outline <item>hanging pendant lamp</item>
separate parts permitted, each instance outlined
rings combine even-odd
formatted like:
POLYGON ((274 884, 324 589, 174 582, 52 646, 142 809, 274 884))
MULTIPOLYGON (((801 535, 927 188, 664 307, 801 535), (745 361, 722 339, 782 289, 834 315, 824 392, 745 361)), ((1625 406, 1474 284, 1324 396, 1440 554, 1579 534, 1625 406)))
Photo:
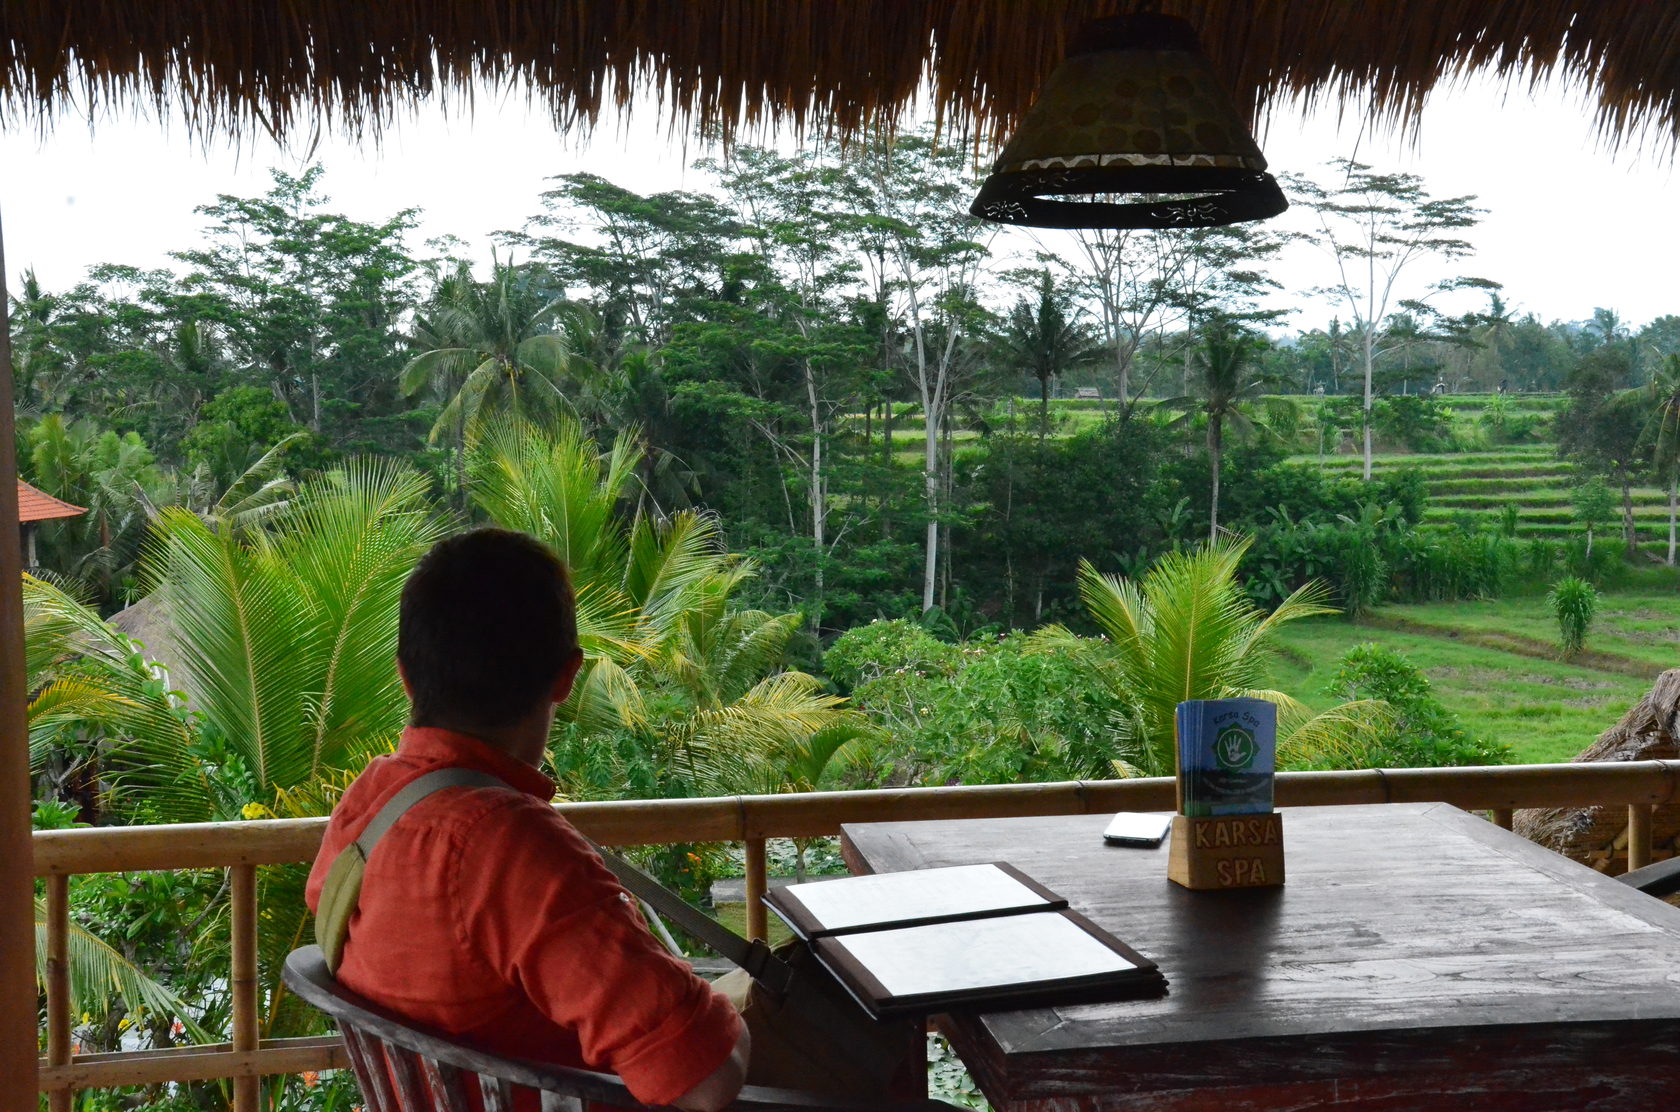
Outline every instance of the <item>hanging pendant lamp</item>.
POLYGON ((969 211, 993 222, 1053 228, 1166 228, 1209 227, 1267 218, 1283 212, 1288 205, 1238 110, 1204 54, 1190 25, 1182 19, 1150 13, 1093 20, 1085 24, 999 157, 969 211), (1116 194, 1167 195, 1133 202, 1092 199, 1116 194))

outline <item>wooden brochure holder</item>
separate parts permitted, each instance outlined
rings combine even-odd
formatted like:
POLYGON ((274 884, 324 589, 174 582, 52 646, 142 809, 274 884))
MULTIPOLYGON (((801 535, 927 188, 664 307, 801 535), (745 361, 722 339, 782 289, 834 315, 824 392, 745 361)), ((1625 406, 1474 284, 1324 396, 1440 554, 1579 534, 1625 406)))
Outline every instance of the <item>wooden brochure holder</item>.
POLYGON ((1283 885, 1285 876, 1281 813, 1269 813, 1198 818, 1178 814, 1173 819, 1168 875, 1170 880, 1192 890, 1249 888, 1283 885))

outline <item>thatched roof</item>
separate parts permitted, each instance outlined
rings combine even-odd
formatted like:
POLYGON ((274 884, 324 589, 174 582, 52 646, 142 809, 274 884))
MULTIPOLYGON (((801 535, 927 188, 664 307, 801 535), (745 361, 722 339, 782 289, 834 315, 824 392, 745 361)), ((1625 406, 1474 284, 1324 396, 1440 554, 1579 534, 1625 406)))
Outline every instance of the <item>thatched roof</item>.
MULTIPOLYGON (((604 111, 626 111, 636 90, 652 89, 675 125, 712 127, 725 135, 766 122, 830 128, 843 135, 876 123, 892 124, 929 89, 931 114, 985 141, 1009 132, 1083 19, 1135 9, 1115 0, 520 0, 125 0, 9 0, 0 7, 0 111, 12 126, 91 116, 110 108, 153 106, 182 115, 199 134, 306 133, 320 125, 374 138, 396 109, 489 86, 525 92, 547 105, 563 127, 588 126, 604 111)), ((1157 9, 1188 18, 1241 103, 1258 114, 1278 98, 1369 96, 1379 117, 1410 122, 1434 85, 1483 65, 1520 82, 1561 74, 1592 91, 1603 132, 1614 141, 1648 126, 1671 148, 1680 131, 1680 5, 1664 0, 1406 0, 1162 0, 1157 9)), ((1535 174, 1544 175, 1544 152, 1536 152, 1535 174)))
POLYGON ((142 645, 145 659, 163 668, 168 674, 168 686, 172 689, 190 692, 197 688, 192 675, 185 665, 176 636, 169 603, 160 593, 153 592, 107 619, 111 625, 126 636, 142 645))
MULTIPOLYGON (((1516 812, 1514 827, 1516 832, 1585 864, 1614 875, 1627 871, 1628 808, 1621 804, 1609 806, 1526 810, 1516 812)), ((1649 692, 1614 725, 1574 759, 1580 761, 1680 760, 1680 668, 1662 672, 1649 692)), ((1680 851, 1680 805, 1668 804, 1653 808, 1652 833, 1653 860, 1667 859, 1680 851)))

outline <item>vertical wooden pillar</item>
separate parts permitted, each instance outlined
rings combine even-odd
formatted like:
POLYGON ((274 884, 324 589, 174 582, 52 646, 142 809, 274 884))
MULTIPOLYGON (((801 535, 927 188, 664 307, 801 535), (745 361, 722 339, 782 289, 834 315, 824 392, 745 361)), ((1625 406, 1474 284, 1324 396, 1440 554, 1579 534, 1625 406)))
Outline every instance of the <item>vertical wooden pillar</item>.
MULTIPOLYGON (((231 945, 232 1049, 237 1052, 253 1051, 258 1048, 258 962, 256 868, 250 865, 231 866, 231 945)), ((260 1094, 260 1078, 255 1075, 235 1078, 234 1112, 257 1112, 260 1094)))
POLYGON ((762 900, 767 891, 767 855, 765 838, 748 838, 745 842, 745 878, 746 922, 748 937, 757 940, 766 940, 768 936, 767 909, 762 900))
POLYGON ((32 827, 26 715, 27 699, 23 635, 21 548, 13 533, 18 517, 15 419, 9 313, 3 238, 0 233, 0 532, 5 535, 0 547, 0 1079, 0 1112, 36 1112, 38 1079, 34 952, 32 827))
MULTIPOLYGON (((68 947, 69 914, 68 895, 68 875, 54 875, 47 878, 47 907, 48 953, 46 980, 47 1014, 47 1061, 50 1066, 68 1066, 71 1061, 72 1020, 70 1010, 68 947)), ((49 1093, 49 1112, 71 1112, 74 1092, 68 1088, 49 1093)))
POLYGON ((1629 871, 1645 867, 1651 863, 1652 815, 1651 805, 1643 803, 1628 804, 1629 832, 1627 850, 1629 871))

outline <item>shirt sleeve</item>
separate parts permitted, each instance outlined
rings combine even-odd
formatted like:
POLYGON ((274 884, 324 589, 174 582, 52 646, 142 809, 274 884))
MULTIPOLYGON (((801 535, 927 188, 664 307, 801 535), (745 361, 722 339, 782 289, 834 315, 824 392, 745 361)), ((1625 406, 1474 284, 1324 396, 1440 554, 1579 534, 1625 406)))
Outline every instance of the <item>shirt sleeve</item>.
POLYGON ((549 807, 534 802, 496 810, 467 834, 458 881, 457 921, 463 945, 475 948, 485 961, 554 1022, 576 1033, 585 1061, 618 1074, 636 1098, 647 1104, 670 1104, 723 1065, 741 1034, 742 1020, 732 1005, 652 937, 633 900, 577 831, 549 807))

